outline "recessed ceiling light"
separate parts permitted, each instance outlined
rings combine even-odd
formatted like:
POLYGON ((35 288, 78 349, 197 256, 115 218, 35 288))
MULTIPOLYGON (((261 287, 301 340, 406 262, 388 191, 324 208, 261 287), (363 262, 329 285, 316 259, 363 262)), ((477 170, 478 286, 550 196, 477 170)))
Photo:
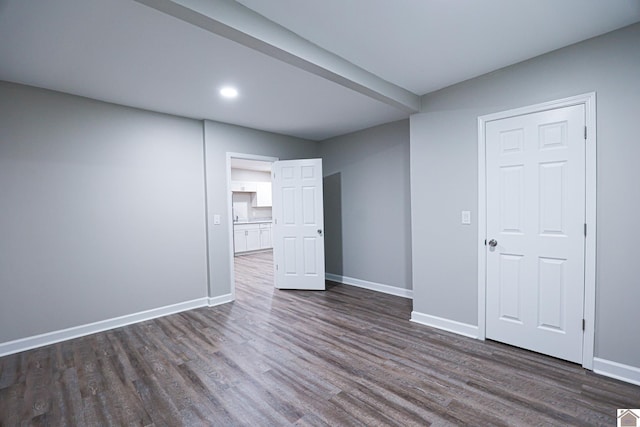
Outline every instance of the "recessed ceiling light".
POLYGON ((236 89, 232 87, 227 86, 220 89, 220 95, 226 98, 233 98, 237 97, 238 93, 236 89))

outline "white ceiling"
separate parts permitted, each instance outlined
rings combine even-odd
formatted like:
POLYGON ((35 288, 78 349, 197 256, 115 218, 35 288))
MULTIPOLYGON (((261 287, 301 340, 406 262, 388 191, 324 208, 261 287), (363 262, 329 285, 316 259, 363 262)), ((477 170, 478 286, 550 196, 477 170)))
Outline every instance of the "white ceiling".
POLYGON ((210 119, 310 139, 319 140, 408 117, 420 95, 457 82, 629 24, 640 20, 640 0, 455 0, 349 0, 302 1, 298 0, 239 0, 269 20, 230 0, 0 0, 0 80, 22 83, 134 107, 199 119, 210 119), (233 101, 219 99, 217 91, 222 84, 236 84, 241 95, 233 101))
POLYGON ((388 81, 421 95, 631 24, 640 21, 640 1, 636 0, 360 0, 323 0, 319 1, 281 0, 238 0, 239 2, 303 37, 388 81))

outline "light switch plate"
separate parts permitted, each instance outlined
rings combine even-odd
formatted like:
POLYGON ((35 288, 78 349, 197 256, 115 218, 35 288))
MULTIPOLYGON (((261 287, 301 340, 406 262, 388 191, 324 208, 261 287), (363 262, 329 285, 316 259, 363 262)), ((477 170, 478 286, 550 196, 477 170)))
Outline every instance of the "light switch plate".
POLYGON ((220 225, 221 221, 221 216, 218 214, 214 214, 213 219, 214 226, 215 225, 220 225))
POLYGON ((466 225, 470 225, 471 223, 471 212, 469 211, 462 211, 461 214, 461 220, 462 224, 466 225))

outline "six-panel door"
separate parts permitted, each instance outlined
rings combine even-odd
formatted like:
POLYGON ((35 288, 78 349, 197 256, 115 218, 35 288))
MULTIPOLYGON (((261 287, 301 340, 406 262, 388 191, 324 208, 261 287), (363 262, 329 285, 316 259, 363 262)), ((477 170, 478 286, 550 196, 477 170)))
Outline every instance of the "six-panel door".
POLYGON ((582 361, 582 330, 584 283, 585 164, 584 128, 585 124, 584 106, 579 105, 487 122, 486 128, 487 214, 487 238, 497 241, 495 247, 487 246, 486 334, 489 338, 578 363, 582 361))
POLYGON ((323 190, 322 163, 321 159, 303 159, 274 162, 272 170, 273 194, 273 231, 275 286, 280 289, 292 289, 325 290, 324 251, 323 190))

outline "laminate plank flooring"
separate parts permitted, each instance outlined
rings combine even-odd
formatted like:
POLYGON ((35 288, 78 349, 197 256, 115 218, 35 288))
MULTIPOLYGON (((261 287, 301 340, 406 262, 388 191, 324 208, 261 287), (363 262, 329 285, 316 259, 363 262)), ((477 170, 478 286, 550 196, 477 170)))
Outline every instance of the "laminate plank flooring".
POLYGON ((192 310, 0 358, 0 425, 96 426, 119 425, 166 426, 445 426, 454 425, 501 426, 611 426, 616 424, 616 408, 640 408, 640 387, 592 374, 577 365, 494 342, 481 342, 409 322, 411 300, 329 282, 326 291, 281 291, 273 289, 272 253, 265 252, 236 257, 236 301, 222 306, 192 310))

